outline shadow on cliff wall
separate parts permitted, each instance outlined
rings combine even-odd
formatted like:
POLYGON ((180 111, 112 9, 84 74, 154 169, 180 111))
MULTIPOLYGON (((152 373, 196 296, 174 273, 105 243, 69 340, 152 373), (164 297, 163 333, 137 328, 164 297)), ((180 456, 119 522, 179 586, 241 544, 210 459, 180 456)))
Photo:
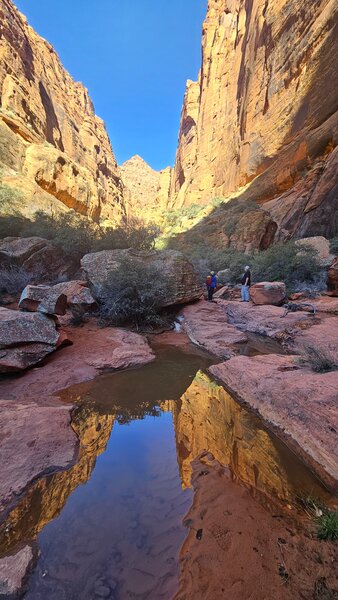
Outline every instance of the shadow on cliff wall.
MULTIPOLYGON (((338 20, 329 22, 332 26, 329 34, 319 53, 317 67, 314 71, 308 92, 301 100, 288 132, 275 156, 267 158, 260 166, 261 171, 238 197, 242 201, 254 201, 261 205, 272 199, 276 199, 295 185, 312 167, 332 150, 338 144, 338 103, 337 86, 334 86, 336 57, 338 53, 338 20)), ((306 205, 310 196, 304 201, 304 194, 298 194, 301 201, 297 214, 296 232, 291 232, 292 237, 303 237, 315 235, 323 235, 330 238, 338 235, 338 181, 331 181, 331 186, 321 203, 304 216, 303 209, 306 205)), ((198 239, 204 236, 206 243, 211 230, 221 233, 226 222, 226 215, 220 208, 216 208, 187 232, 177 234, 170 246, 181 248, 194 243, 194 236, 198 239)), ((272 243, 279 224, 271 217, 265 231, 261 233, 256 245, 257 249, 263 249, 272 243)), ((282 198, 280 210, 283 217, 282 198)), ((283 83, 288 86, 291 78, 283 83)), ((299 199, 295 195, 295 203, 299 199)))

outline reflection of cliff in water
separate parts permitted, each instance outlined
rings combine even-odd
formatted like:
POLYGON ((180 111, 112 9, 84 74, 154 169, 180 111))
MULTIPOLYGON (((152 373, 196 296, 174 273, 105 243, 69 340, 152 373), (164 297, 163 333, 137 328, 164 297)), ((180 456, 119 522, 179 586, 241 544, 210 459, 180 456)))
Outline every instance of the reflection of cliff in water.
POLYGON ((5 522, 0 526, 0 557, 8 554, 17 550, 23 542, 29 542, 35 540, 38 534, 50 521, 58 516, 72 492, 80 485, 88 481, 95 466, 97 457, 104 451, 110 436, 114 421, 114 415, 101 415, 86 405, 82 405, 73 416, 72 425, 80 440, 80 446, 78 459, 75 465, 71 468, 39 480, 30 488, 28 492, 11 512, 5 522))
POLYGON ((233 400, 223 387, 218 385, 200 370, 191 384, 178 403, 171 403, 175 428, 178 460, 183 486, 189 488, 192 470, 190 462, 204 450, 209 450, 221 464, 228 466, 233 477, 238 479, 266 496, 286 502, 294 501, 298 495, 307 493, 314 497, 329 498, 321 484, 292 452, 274 435, 265 429, 260 419, 233 400))

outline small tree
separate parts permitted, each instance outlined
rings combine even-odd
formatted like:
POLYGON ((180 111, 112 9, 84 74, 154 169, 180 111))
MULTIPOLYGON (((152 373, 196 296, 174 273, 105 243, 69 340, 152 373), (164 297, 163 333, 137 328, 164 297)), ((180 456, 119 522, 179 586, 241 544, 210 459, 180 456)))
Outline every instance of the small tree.
POLYGON ((99 318, 103 324, 114 325, 131 325, 138 329, 147 329, 163 325, 165 321, 160 306, 168 291, 168 285, 165 277, 160 269, 153 266, 144 266, 126 257, 117 269, 109 275, 104 285, 96 292, 96 296, 100 298, 99 318))

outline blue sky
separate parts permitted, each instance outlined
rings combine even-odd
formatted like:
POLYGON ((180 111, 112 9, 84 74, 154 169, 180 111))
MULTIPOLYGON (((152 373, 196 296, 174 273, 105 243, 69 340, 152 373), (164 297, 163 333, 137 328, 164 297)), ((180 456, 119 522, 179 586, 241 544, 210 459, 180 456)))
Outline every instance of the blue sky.
POLYGON ((174 163, 180 114, 186 79, 196 79, 201 62, 201 28, 206 12, 207 0, 14 0, 19 9, 27 16, 30 25, 53 45, 66 68, 75 79, 85 84, 95 105, 96 113, 105 120, 116 157, 120 164, 134 154, 139 154, 156 170, 174 163))

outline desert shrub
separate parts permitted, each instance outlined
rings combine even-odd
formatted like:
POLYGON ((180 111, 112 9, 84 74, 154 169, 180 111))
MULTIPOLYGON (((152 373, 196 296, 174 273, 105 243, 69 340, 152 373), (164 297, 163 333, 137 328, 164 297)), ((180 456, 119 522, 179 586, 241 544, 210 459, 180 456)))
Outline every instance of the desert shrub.
POLYGON ((4 294, 15 295, 21 293, 24 288, 29 284, 39 280, 38 274, 36 273, 28 272, 24 267, 20 266, 10 266, 6 267, 2 267, 0 270, 0 295, 6 295, 4 294))
POLYGON ((255 255, 252 264, 252 269, 254 280, 259 281, 284 281, 289 291, 296 289, 298 282, 316 282, 321 272, 321 268, 317 258, 318 254, 314 249, 308 246, 299 251, 299 247, 292 241, 287 242, 280 242, 270 247, 270 248, 255 255))
POLYGON ((200 205, 192 204, 187 206, 177 209, 168 210, 163 213, 164 223, 164 228, 171 230, 179 229, 183 225, 183 221, 187 219, 191 219, 192 220, 197 218, 199 214, 205 207, 200 205))
POLYGON ((330 252, 335 255, 338 255, 338 237, 337 237, 330 239, 330 252))
POLYGON ((85 254, 89 252, 114 249, 133 248, 141 250, 147 250, 152 249, 160 230, 153 224, 146 224, 137 219, 129 219, 125 225, 117 228, 100 228, 97 224, 74 212, 70 211, 56 215, 37 211, 32 221, 22 218, 22 226, 19 234, 24 237, 36 236, 51 240, 69 256, 78 261, 85 254))
POLYGON ((321 373, 338 370, 338 358, 333 351, 328 348, 322 348, 308 345, 304 347, 304 352, 302 358, 302 362, 310 366, 312 370, 316 372, 321 373))
POLYGON ((6 214, 4 215, 0 215, 0 238, 11 237, 19 237, 22 235, 22 231, 27 227, 30 222, 28 219, 19 214, 6 214))
POLYGON ((96 231, 97 227, 94 223, 74 212, 70 211, 56 215, 44 213, 42 210, 35 213, 33 221, 26 225, 22 232, 23 237, 36 236, 51 240, 58 246, 68 255, 78 259, 91 250, 94 241, 97 234, 96 231))
POLYGON ((154 248, 155 242, 160 233, 159 227, 152 223, 144 223, 142 220, 134 218, 130 218, 125 225, 114 229, 113 228, 101 229, 98 234, 92 245, 92 251, 133 248, 140 250, 149 250, 154 248))
POLYGON ((0 183, 0 208, 3 213, 14 212, 19 208, 22 201, 22 195, 20 191, 16 189, 6 185, 7 184, 0 183))
POLYGON ((165 318, 161 311, 158 307, 168 290, 168 283, 161 270, 153 266, 139 265, 129 258, 125 258, 117 269, 107 279, 105 283, 95 295, 100 298, 100 306, 98 312, 100 323, 108 325, 131 325, 137 329, 149 329, 161 326, 165 323, 165 318))
POLYGON ((207 245, 194 246, 196 247, 186 253, 189 259, 194 266, 200 281, 203 282, 207 274, 211 270, 217 271, 228 269, 227 280, 220 283, 226 283, 235 284, 239 282, 245 265, 249 259, 248 255, 238 251, 230 249, 217 249, 207 245))
POLYGON ((327 511, 322 514, 317 520, 317 534, 320 539, 334 541, 338 540, 338 511, 327 511))
POLYGON ((223 228, 224 233, 229 236, 235 233, 237 225, 243 215, 247 214, 259 208, 255 202, 251 201, 242 201, 237 199, 233 199, 226 203, 225 202, 221 204, 222 213, 223 213, 222 219, 225 219, 224 213, 226 213, 226 219, 223 228))

